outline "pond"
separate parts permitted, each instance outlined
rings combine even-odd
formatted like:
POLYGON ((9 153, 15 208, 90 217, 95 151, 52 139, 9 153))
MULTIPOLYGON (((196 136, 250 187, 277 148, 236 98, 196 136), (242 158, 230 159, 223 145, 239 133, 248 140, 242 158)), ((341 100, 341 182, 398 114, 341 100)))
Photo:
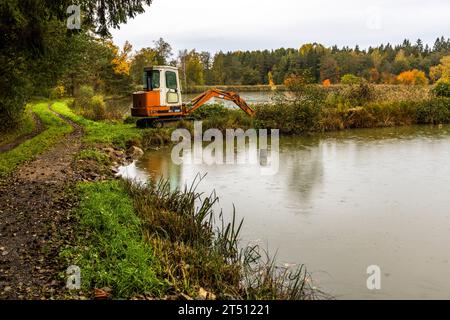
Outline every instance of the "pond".
MULTIPOLYGON (((239 95, 242 98, 249 104, 254 104, 271 102, 277 95, 284 95, 286 92, 279 92, 279 93, 272 91, 262 91, 260 92, 240 92, 239 95)), ((219 99, 212 99, 210 103, 218 102, 231 107, 235 105, 232 102, 219 99)), ((199 94, 183 94, 183 102, 189 102, 199 94)))
POLYGON ((243 243, 258 242, 272 254, 276 254, 279 263, 305 264, 317 286, 338 298, 363 299, 442 299, 450 297, 450 126, 414 126, 399 128, 356 130, 302 137, 281 137, 279 152, 280 166, 277 175, 263 176, 255 165, 238 165, 174 164, 171 159, 171 149, 167 148, 149 152, 138 161, 120 170, 125 177, 141 179, 164 177, 170 179, 172 186, 181 186, 192 181, 198 173, 207 173, 198 190, 209 193, 214 188, 220 198, 220 207, 229 215, 234 203, 238 217, 245 218, 241 236, 243 243), (381 290, 367 289, 367 266, 378 265, 381 271, 381 290))

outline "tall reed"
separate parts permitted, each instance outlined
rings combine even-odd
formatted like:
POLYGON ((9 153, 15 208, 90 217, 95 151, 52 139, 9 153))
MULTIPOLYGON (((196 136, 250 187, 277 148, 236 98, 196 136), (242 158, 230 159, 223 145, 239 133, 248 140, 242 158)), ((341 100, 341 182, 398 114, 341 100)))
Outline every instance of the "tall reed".
POLYGON ((144 185, 125 181, 125 186, 134 203, 135 209, 144 221, 144 232, 147 240, 152 246, 155 256, 160 260, 162 267, 160 276, 167 280, 175 293, 196 297, 199 289, 203 288, 222 299, 311 299, 322 297, 313 287, 304 265, 293 270, 280 268, 275 264, 275 260, 270 258, 258 246, 240 247, 240 235, 243 225, 243 220, 239 220, 233 210, 230 221, 226 221, 224 214, 215 210, 218 199, 214 191, 208 195, 195 191, 203 177, 198 175, 191 185, 183 188, 171 189, 168 180, 150 181, 144 185))

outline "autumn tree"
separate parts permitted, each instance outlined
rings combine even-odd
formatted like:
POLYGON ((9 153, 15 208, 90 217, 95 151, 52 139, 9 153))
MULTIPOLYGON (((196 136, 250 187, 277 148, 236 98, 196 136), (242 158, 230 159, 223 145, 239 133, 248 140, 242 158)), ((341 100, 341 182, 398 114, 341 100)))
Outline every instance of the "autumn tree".
POLYGON ((397 76, 397 80, 400 84, 411 85, 424 85, 428 84, 428 80, 424 72, 416 69, 412 69, 414 70, 405 71, 401 73, 397 76))
POLYGON ((436 82, 440 80, 450 82, 450 56, 445 56, 440 60, 440 64, 432 67, 430 69, 430 77, 433 82, 436 82))
POLYGON ((129 75, 130 71, 130 55, 132 48, 132 46, 127 40, 124 45, 122 50, 120 51, 118 47, 111 42, 110 44, 114 56, 112 61, 114 73, 118 74, 119 75, 129 75))

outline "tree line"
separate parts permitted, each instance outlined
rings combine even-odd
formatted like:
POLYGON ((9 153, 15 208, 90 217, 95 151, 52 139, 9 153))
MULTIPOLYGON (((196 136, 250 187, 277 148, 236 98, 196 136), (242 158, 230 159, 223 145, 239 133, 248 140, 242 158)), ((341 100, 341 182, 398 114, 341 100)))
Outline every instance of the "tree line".
POLYGON ((408 80, 410 76, 429 79, 432 83, 440 78, 440 68, 441 60, 450 54, 450 40, 442 37, 437 39, 432 47, 426 45, 419 39, 413 44, 408 39, 397 45, 386 44, 366 49, 333 46, 329 48, 317 43, 305 44, 296 49, 292 48, 282 48, 274 50, 250 51, 218 52, 213 57, 209 52, 184 51, 180 53, 177 64, 187 73, 187 85, 238 85, 283 84, 286 79, 293 75, 307 75, 311 82, 321 82, 328 80, 332 83, 339 83, 345 75, 351 75, 366 79, 368 82, 392 84, 408 80))
POLYGON ((128 57, 130 65, 132 78, 135 84, 141 83, 143 66, 162 64, 174 65, 179 66, 183 84, 188 87, 199 85, 248 85, 283 84, 290 76, 303 76, 313 83, 334 83, 347 82, 353 78, 365 79, 372 83, 395 84, 399 83, 412 84, 424 84, 437 81, 442 75, 441 65, 450 66, 450 40, 441 37, 436 39, 434 46, 424 45, 422 40, 418 40, 414 43, 405 39, 402 44, 393 45, 389 43, 366 49, 333 46, 327 47, 317 43, 303 44, 298 49, 290 48, 282 48, 274 50, 219 52, 213 55, 209 52, 199 52, 195 50, 181 50, 175 58, 169 44, 162 39, 154 42, 154 46, 143 48, 128 57))

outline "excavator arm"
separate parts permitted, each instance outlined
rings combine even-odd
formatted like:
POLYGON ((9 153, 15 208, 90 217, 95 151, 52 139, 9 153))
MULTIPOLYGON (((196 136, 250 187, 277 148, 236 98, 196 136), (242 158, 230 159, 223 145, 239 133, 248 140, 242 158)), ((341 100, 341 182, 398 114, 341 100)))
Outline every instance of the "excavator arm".
POLYGON ((246 113, 250 116, 255 116, 255 111, 250 107, 247 104, 237 93, 233 92, 225 91, 217 89, 210 89, 199 95, 193 99, 191 101, 188 105, 186 109, 186 114, 190 114, 200 107, 213 97, 218 98, 234 102, 238 106, 246 113))

